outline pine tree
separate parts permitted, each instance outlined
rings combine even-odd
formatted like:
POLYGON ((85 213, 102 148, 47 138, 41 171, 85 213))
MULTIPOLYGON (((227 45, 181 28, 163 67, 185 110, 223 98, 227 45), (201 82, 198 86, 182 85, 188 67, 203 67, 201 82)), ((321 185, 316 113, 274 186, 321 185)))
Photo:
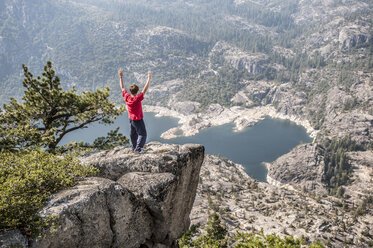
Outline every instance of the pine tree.
MULTIPOLYGON (((10 103, 4 105, 4 110, 0 110, 0 151, 9 150, 15 150, 26 148, 42 147, 53 153, 66 151, 74 146, 58 147, 59 143, 66 134, 85 127, 90 123, 97 122, 108 124, 112 123, 115 118, 125 110, 124 105, 118 108, 108 99, 110 94, 108 87, 92 92, 86 91, 79 95, 75 93, 75 88, 68 91, 62 90, 59 77, 55 75, 55 72, 49 60, 44 67, 44 71, 41 77, 34 78, 32 74, 25 65, 23 65, 24 77, 23 86, 25 89, 22 104, 12 97, 10 103)), ((127 138, 120 134, 116 138, 111 135, 114 141, 119 144, 123 144, 128 142, 127 138)))

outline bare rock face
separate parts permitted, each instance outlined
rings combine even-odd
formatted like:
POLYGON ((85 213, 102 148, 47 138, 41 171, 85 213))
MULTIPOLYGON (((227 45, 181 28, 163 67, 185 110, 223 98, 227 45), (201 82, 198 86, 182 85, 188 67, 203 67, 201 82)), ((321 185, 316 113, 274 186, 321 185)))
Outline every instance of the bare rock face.
POLYGON ((283 114, 287 115, 291 115, 304 116, 304 106, 306 102, 306 94, 303 92, 299 92, 293 89, 289 83, 285 83, 276 87, 274 87, 269 91, 266 99, 267 103, 271 103, 275 106, 277 111, 283 114))
POLYGON ((150 173, 138 173, 129 173, 125 175, 118 180, 121 184, 126 185, 134 192, 136 196, 144 201, 154 219, 154 231, 152 239, 155 243, 163 242, 169 245, 178 237, 180 230, 186 228, 179 223, 182 223, 189 225, 189 214, 187 215, 178 213, 173 211, 173 206, 182 204, 187 200, 182 197, 177 197, 177 179, 170 173, 160 173, 154 176, 150 173), (188 218, 185 222, 179 220, 186 217, 188 218), (144 184, 140 182, 147 182, 144 184))
POLYGON ((363 113, 358 110, 354 110, 350 112, 342 113, 337 115, 333 118, 327 117, 327 121, 324 125, 326 130, 329 131, 330 135, 335 137, 339 137, 341 138, 345 136, 350 135, 354 141, 364 145, 368 145, 372 141, 373 137, 373 116, 369 114, 363 113))
POLYGON ((323 0, 314 0, 310 1, 299 1, 298 11, 292 16, 297 24, 304 23, 304 24, 323 20, 323 18, 335 16, 343 16, 353 12, 362 10, 368 8, 368 3, 361 1, 345 1, 323 0))
MULTIPOLYGON (((345 187, 347 193, 352 196, 342 205, 342 199, 331 196, 321 196, 311 191, 303 191, 301 187, 290 187, 273 185, 263 182, 259 182, 249 177, 242 166, 226 159, 212 155, 206 155, 200 174, 200 182, 198 186, 197 195, 191 215, 192 224, 200 223, 203 227, 207 222, 208 216, 214 211, 219 212, 223 222, 232 236, 238 231, 245 232, 262 232, 267 235, 275 233, 281 235, 285 232, 289 235, 313 242, 317 240, 323 243, 329 242, 328 247, 345 247, 354 248, 371 247, 373 231, 371 227, 373 222, 373 209, 369 206, 357 217, 354 211, 365 202, 368 197, 373 197, 373 152, 369 151, 349 153, 353 164, 353 183, 345 187), (345 242, 347 236, 350 240, 346 246, 345 242), (346 207, 353 211, 345 211, 346 207), (348 228, 342 223, 348 223, 348 228)), ((296 149, 299 153, 307 148, 306 153, 311 154, 314 145, 303 145, 296 149)), ((299 161, 298 167, 309 166, 313 164, 304 156, 305 162, 299 161)))
POLYGON ((349 49, 349 48, 362 46, 369 43, 373 42, 373 39, 369 33, 369 32, 368 28, 357 26, 359 25, 353 25, 351 24, 350 26, 342 28, 339 34, 339 39, 340 47, 349 49))
POLYGON ((154 223, 156 227, 153 239, 156 241, 162 242, 167 238, 167 234, 173 230, 169 230, 170 224, 172 220, 171 216, 172 212, 173 201, 175 197, 174 193, 176 186, 176 179, 174 175, 170 173, 157 173, 156 175, 152 175, 152 173, 142 172, 134 172, 123 175, 118 181, 120 184, 125 185, 140 199, 147 205, 150 212, 154 218, 154 223))
POLYGON ((111 151, 106 151, 95 154, 83 160, 97 167, 100 171, 99 175, 115 180, 123 186, 135 194, 136 198, 145 203, 153 219, 152 235, 151 242, 155 245, 166 245, 166 247, 172 246, 174 241, 189 227, 190 222, 189 215, 192 208, 196 193, 199 177, 200 168, 204 158, 204 148, 200 145, 187 145, 181 146, 156 143, 152 143, 146 146, 148 153, 140 155, 130 152, 130 148, 117 148, 111 151))
POLYGON ((232 46, 227 43, 219 41, 215 45, 213 49, 211 50, 210 57, 216 60, 223 61, 228 64, 237 69, 242 69, 246 70, 251 73, 255 74, 260 73, 264 70, 265 66, 267 63, 268 56, 262 53, 249 54, 241 50, 236 47, 232 46))
MULTIPOLYGON (((354 98, 338 87, 334 87, 328 91, 327 98, 327 102, 325 110, 325 117, 324 128, 331 137, 339 137, 341 138, 345 136, 350 135, 354 141, 367 146, 373 138, 373 116, 362 108, 350 109, 346 110, 347 102, 354 102, 354 98)), ((355 95, 355 102, 364 102, 367 106, 371 106, 373 99, 373 88, 364 83, 353 84, 350 89, 355 95)))
POLYGON ((317 144, 304 144, 298 146, 288 153, 280 157, 269 166, 267 178, 268 182, 277 186, 288 185, 294 188, 304 188, 309 191, 316 191, 320 193, 327 193, 327 192, 322 182, 322 178, 324 167, 323 157, 317 147, 317 144))
POLYGON ((274 85, 266 81, 248 81, 246 86, 240 91, 232 98, 232 101, 236 103, 245 103, 248 105, 254 102, 254 103, 263 105, 267 104, 267 99, 266 98, 271 89, 275 87, 274 85))
POLYGON ((49 234, 45 238, 34 241, 33 247, 121 247, 126 243, 126 247, 138 247, 148 239, 151 235, 152 219, 144 204, 139 201, 131 192, 112 180, 101 178, 87 178, 79 183, 77 186, 60 192, 54 195, 42 212, 43 216, 56 215, 60 216, 56 230, 49 234))
POLYGON ((137 155, 127 156, 123 157, 122 153, 115 150, 94 155, 88 158, 94 166, 97 165, 101 172, 109 177, 115 178, 118 173, 114 170, 106 170, 114 167, 102 167, 103 161, 110 157, 108 164, 112 162, 114 157, 121 159, 127 159, 124 167, 120 167, 125 171, 130 171, 119 178, 118 182, 135 194, 137 198, 144 202, 152 215, 154 223, 152 241, 155 243, 163 244, 169 246, 188 228, 190 223, 189 214, 192 208, 195 196, 199 178, 199 173, 204 157, 204 148, 199 145, 188 145, 180 146, 168 145, 157 143, 153 143, 147 147, 148 154, 142 154, 142 166, 138 159, 135 159, 137 155), (115 152, 117 156, 110 154, 115 152), (161 166, 153 166, 157 164, 161 166))
POLYGON ((351 196, 351 201, 354 201, 358 206, 358 201, 363 198, 373 197, 373 185, 372 181, 373 175, 373 151, 363 151, 349 152, 348 154, 351 163, 353 167, 353 173, 352 178, 353 182, 349 185, 345 186, 345 193, 351 196))
POLYGON ((188 101, 180 102, 179 100, 174 102, 171 108, 179 113, 188 115, 189 114, 195 113, 199 108, 200 107, 200 103, 196 102, 188 101))
POLYGON ((200 145, 170 145, 158 143, 149 143, 146 147, 147 153, 143 154, 133 153, 130 147, 118 147, 110 151, 100 152, 81 159, 83 163, 93 165, 99 169, 99 177, 86 178, 79 182, 77 186, 61 191, 51 196, 47 204, 40 213, 42 217, 57 216, 54 230, 45 230, 45 235, 35 240, 28 246, 26 237, 18 231, 0 233, 0 247, 18 246, 25 247, 52 248, 56 247, 63 248, 86 247, 93 248, 118 247, 135 248, 176 247, 176 241, 188 228, 190 224, 189 215, 193 205, 199 180, 199 173, 204 157, 204 147, 200 145))
POLYGON ((28 241, 26 237, 18 230, 9 230, 11 231, 7 231, 0 233, 0 248, 16 247, 20 247, 25 248, 23 247, 28 247, 28 241))

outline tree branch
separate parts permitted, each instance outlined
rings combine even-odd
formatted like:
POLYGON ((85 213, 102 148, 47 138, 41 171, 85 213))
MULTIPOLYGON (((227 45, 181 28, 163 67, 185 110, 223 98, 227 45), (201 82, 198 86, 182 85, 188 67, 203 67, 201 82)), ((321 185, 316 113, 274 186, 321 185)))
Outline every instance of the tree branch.
POLYGON ((67 125, 64 125, 63 131, 56 140, 56 146, 59 143, 66 134, 75 130, 85 127, 86 125, 103 119, 105 117, 99 117, 101 118, 96 118, 88 120, 83 123, 79 125, 66 130, 67 125))

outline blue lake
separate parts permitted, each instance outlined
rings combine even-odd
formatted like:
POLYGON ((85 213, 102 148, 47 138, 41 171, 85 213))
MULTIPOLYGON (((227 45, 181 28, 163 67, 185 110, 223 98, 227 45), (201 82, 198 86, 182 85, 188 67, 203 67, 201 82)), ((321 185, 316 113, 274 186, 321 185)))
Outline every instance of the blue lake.
MULTIPOLYGON (((240 132, 233 132, 233 124, 228 124, 210 128, 203 130, 195 136, 178 138, 166 140, 159 138, 164 131, 177 126, 178 119, 167 117, 155 117, 155 113, 144 113, 144 118, 148 134, 147 142, 152 141, 159 141, 165 143, 181 144, 188 143, 196 143, 205 145, 206 153, 220 155, 244 166, 247 173, 254 178, 261 181, 265 181, 267 171, 261 162, 271 162, 282 155, 290 151, 292 148, 301 143, 307 143, 312 141, 304 128, 289 121, 269 118, 265 119, 254 126, 246 129, 240 132)), ((96 138, 100 136, 104 136, 111 130, 119 126, 122 133, 129 137, 129 124, 127 112, 116 119, 114 125, 108 126, 97 124, 93 124, 88 128, 66 135, 62 141, 63 144, 73 141, 80 141, 91 142, 96 138)))

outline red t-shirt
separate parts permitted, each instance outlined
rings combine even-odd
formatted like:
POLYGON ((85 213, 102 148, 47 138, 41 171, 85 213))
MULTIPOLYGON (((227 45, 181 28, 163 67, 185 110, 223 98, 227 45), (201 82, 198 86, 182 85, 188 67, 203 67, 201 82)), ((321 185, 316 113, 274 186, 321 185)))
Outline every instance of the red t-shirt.
POLYGON ((122 94, 127 105, 127 109, 129 114, 129 118, 133 120, 141 120, 143 117, 142 105, 141 102, 144 98, 143 92, 142 92, 136 96, 133 96, 129 94, 125 89, 122 94))

